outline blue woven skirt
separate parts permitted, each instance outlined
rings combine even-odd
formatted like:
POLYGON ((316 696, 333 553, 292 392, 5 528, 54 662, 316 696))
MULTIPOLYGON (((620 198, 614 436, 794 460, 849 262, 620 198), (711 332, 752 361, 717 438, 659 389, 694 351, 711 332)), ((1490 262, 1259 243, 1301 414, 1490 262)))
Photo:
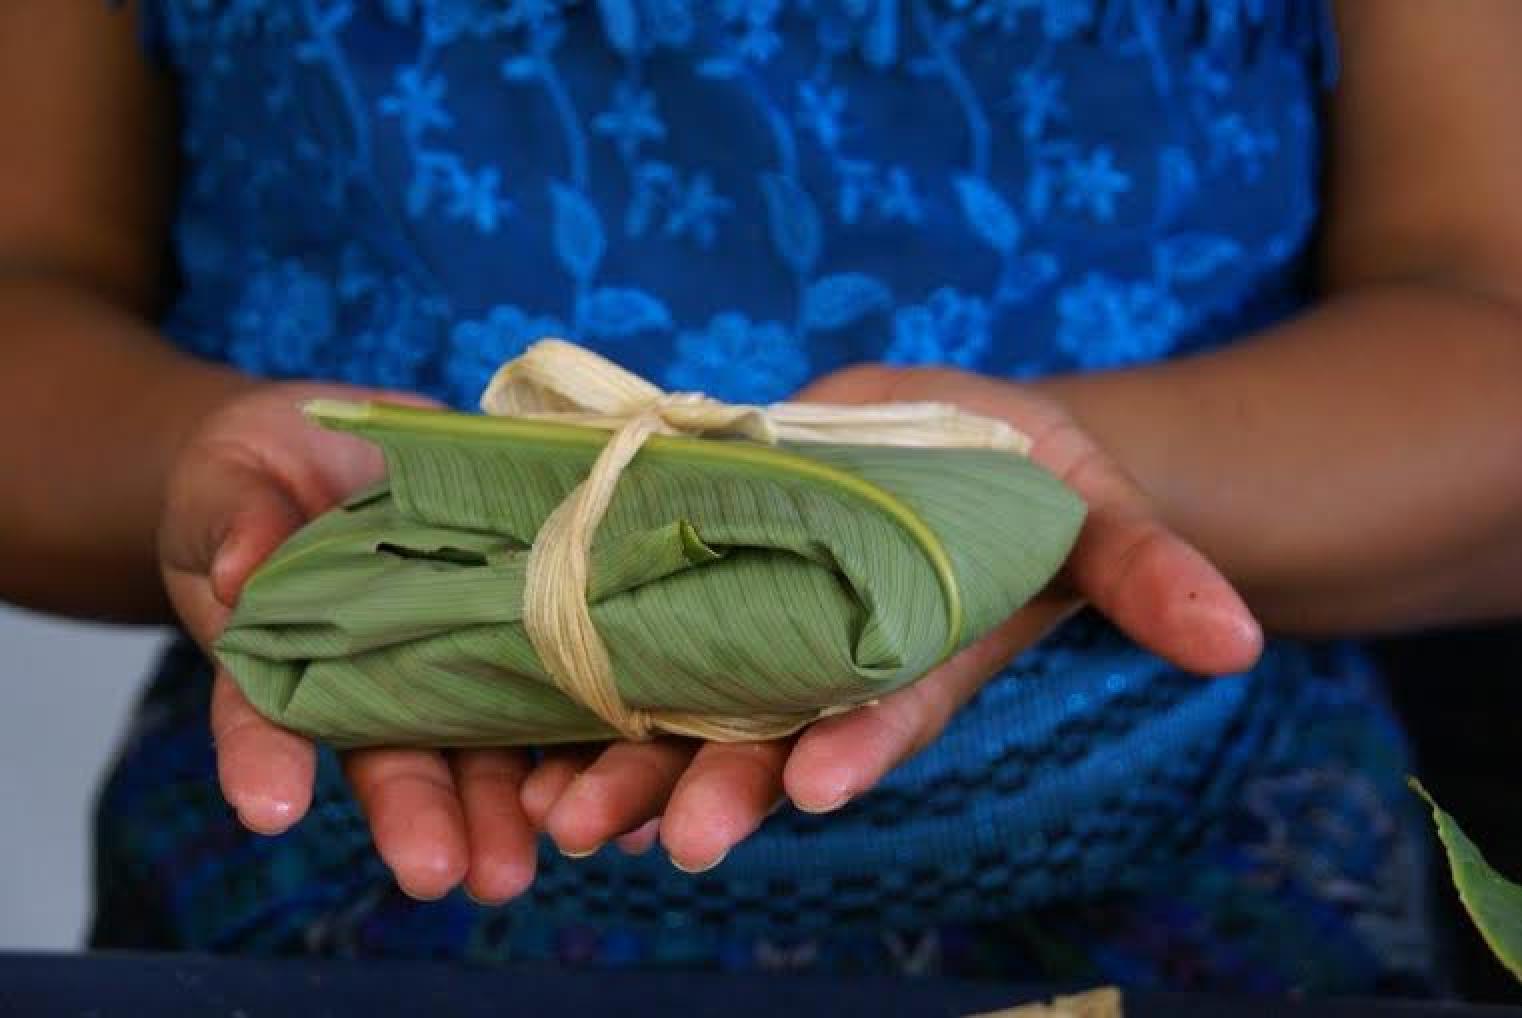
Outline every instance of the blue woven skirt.
MULTIPOLYGON (((1123 802, 1077 814, 1005 853, 969 856, 950 843, 942 859, 823 883, 807 866, 774 865, 746 881, 744 853, 701 877, 679 874, 656 852, 642 860, 566 860, 545 844, 536 888, 521 901, 498 909, 476 905, 460 893, 426 904, 400 894, 377 855, 332 753, 322 752, 312 814, 288 834, 268 839, 245 832, 219 795, 208 725, 209 669, 195 648, 181 640, 165 653, 98 802, 96 914, 90 942, 97 948, 544 961, 584 964, 919 974, 1241 992, 1431 992, 1440 988, 1428 919, 1428 843, 1420 814, 1402 783, 1408 766, 1406 743, 1365 659, 1348 648, 1277 648, 1252 676, 1234 678, 1257 703, 1227 735, 1218 755, 1179 772, 1220 777, 1162 800, 1153 794, 1150 815, 1130 813, 1123 802), (1145 822, 1145 839, 1125 839, 1145 822)), ((892 783, 826 818, 783 809, 766 822, 774 841, 844 827, 879 852, 919 816, 1080 767, 1087 746, 1121 739, 1131 712, 1161 711, 1169 696, 1186 700, 1202 680, 1180 675, 1174 685, 1153 681, 1147 699, 1118 699, 1084 729, 1053 729, 1039 752, 1006 753, 976 781, 948 782, 909 801, 892 783)), ((998 697, 1005 678, 979 697, 998 697)))

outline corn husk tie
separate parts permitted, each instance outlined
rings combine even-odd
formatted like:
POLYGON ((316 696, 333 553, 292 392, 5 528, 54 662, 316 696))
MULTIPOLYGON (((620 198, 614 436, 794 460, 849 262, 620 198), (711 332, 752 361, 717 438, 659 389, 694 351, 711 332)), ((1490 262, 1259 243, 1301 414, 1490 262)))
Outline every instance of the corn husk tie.
POLYGON ((662 732, 725 741, 774 738, 798 729, 798 718, 760 715, 730 718, 629 707, 618 690, 609 653, 594 624, 588 604, 591 547, 596 530, 612 500, 620 476, 650 435, 742 438, 771 445, 781 442, 1001 450, 1022 455, 1029 450, 1029 439, 1004 422, 966 412, 946 404, 922 402, 859 406, 783 403, 768 406, 730 405, 698 393, 669 393, 589 351, 563 340, 543 339, 500 369, 482 396, 481 409, 491 415, 546 420, 613 431, 586 479, 552 512, 534 539, 527 562, 524 596, 524 627, 529 640, 557 687, 629 740, 647 740, 662 732))

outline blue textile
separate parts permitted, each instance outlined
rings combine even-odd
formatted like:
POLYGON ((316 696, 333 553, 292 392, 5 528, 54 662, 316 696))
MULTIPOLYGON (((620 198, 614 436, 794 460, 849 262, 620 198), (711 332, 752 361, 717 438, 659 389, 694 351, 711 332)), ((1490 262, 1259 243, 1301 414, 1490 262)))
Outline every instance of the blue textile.
MULTIPOLYGON (((148 6, 147 37, 181 82, 185 173, 175 236, 181 287, 164 329, 188 349, 268 377, 314 376, 424 391, 470 407, 493 369, 539 335, 563 334, 665 385, 758 403, 785 397, 812 377, 853 362, 944 363, 1015 378, 1153 362, 1232 341, 1304 307, 1322 144, 1317 107, 1336 55, 1321 0, 164 0, 148 6)), ((1355 651, 1276 643, 1253 674, 1202 683, 1135 648, 1099 620, 1080 618, 990 683, 931 749, 828 819, 783 810, 714 872, 690 878, 658 856, 566 860, 546 850, 534 890, 510 909, 483 910, 459 896, 423 906, 396 893, 330 757, 324 756, 313 818, 273 841, 245 835, 217 798, 205 728, 205 667, 185 646, 169 654, 102 800, 99 943, 265 951, 973 972, 1186 986, 1376 988, 1423 974, 1422 865, 1401 786, 1405 747, 1373 680, 1355 651)))

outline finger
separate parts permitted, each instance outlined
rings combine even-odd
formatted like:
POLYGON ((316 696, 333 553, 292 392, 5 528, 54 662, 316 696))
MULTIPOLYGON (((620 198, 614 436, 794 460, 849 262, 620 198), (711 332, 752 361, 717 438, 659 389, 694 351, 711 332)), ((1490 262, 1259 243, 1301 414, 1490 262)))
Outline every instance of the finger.
MULTIPOLYGON (((213 683, 210 719, 221 791, 244 825, 257 832, 270 835, 281 833, 301 818, 310 806, 315 770, 315 750, 310 741, 279 726, 260 715, 226 671, 218 667, 213 683)), ((246 576, 236 578, 219 593, 215 582, 166 561, 166 578, 178 612, 187 629, 207 654, 224 626, 236 593, 246 576)), ((262 498, 263 485, 243 485, 250 498, 246 505, 228 511, 257 534, 276 533, 295 525, 279 497, 262 498)), ((176 552, 180 555, 216 554, 213 542, 231 537, 237 541, 238 525, 229 516, 226 528, 207 527, 176 552), (205 541, 202 550, 191 550, 195 541, 205 541)))
POLYGON ((372 400, 415 407, 437 407, 441 404, 420 395, 380 389, 324 384, 278 384, 254 399, 242 400, 224 408, 190 457, 204 465, 210 461, 242 464, 263 476, 276 479, 308 517, 318 514, 350 492, 383 477, 384 453, 373 443, 352 434, 325 428, 307 419, 301 408, 312 399, 372 400))
POLYGON ((368 821, 378 850, 404 892, 419 900, 436 900, 457 886, 468 870, 469 859, 464 816, 450 769, 443 756, 437 752, 405 749, 368 749, 349 752, 345 759, 345 769, 368 821))
POLYGON ((955 711, 1019 652, 1036 642, 1074 608, 1072 603, 1044 598, 1033 603, 988 635, 911 685, 856 710, 817 721, 804 730, 787 762, 784 778, 788 796, 800 810, 818 813, 836 810, 875 785, 889 771, 928 745, 943 729, 955 711))
POLYGON ((782 774, 793 740, 743 743, 707 743, 701 747, 675 788, 661 820, 660 839, 676 867, 696 874, 716 867, 733 847, 756 830, 782 794, 782 774))
POLYGON ((250 493, 248 500, 236 510, 210 563, 208 574, 210 589, 220 604, 230 609, 234 606, 245 584, 257 568, 270 557, 285 540, 306 522, 307 517, 295 503, 271 488, 262 487, 250 493))
POLYGON ((550 810, 543 825, 560 850, 567 855, 582 856, 595 851, 607 841, 636 828, 660 814, 686 766, 694 757, 697 744, 690 740, 663 739, 645 743, 615 742, 572 781, 550 810))
POLYGON ((166 524, 159 536, 160 554, 181 616, 204 646, 217 632, 251 572, 288 536, 303 523, 307 515, 282 487, 253 465, 239 460, 212 460, 191 479, 172 482, 164 515, 166 524))
POLYGON ((1251 668, 1262 651, 1262 630, 1239 595, 1203 555, 1151 518, 1100 517, 1084 532, 1074 553, 1071 569, 1074 581, 1099 611, 1141 645, 1185 669, 1205 675, 1225 675, 1251 668))
POLYGON ((1186 669, 1204 674, 1225 674, 1251 667, 1262 650, 1262 631, 1243 600, 1219 572, 1201 553, 1163 526, 1151 511, 1147 497, 1108 457, 1095 451, 1079 456, 1064 478, 1091 503, 1091 511, 1068 562, 1067 573, 1073 585, 1105 616, 1138 643, 1186 669))
POLYGON ((550 810, 579 773, 594 762, 603 748, 599 746, 563 746, 547 750, 544 756, 525 778, 520 795, 525 814, 536 828, 542 829, 550 810))
POLYGON ((218 669, 212 685, 211 724, 221 789, 224 796, 245 826, 258 833, 272 835, 285 831, 305 814, 311 802, 316 762, 315 749, 309 740, 278 726, 260 715, 225 671, 218 669))
POLYGON ((526 755, 519 750, 487 749, 455 752, 450 759, 450 767, 464 812, 469 859, 465 885, 468 894, 477 902, 491 905, 504 903, 518 896, 532 884, 536 865, 536 833, 523 810, 520 799, 520 786, 528 770, 526 755))
POLYGON ((1067 423, 1047 431, 1034 453, 1087 501, 1091 511, 1066 566, 1066 579, 1099 611, 1135 641, 1181 667, 1202 674, 1226 674, 1251 667, 1262 651, 1263 633, 1245 603, 1209 560, 1159 522, 1145 493, 1075 425, 1067 423))
POLYGON ((661 817, 655 817, 634 830, 615 839, 615 843, 625 854, 638 856, 647 853, 655 844, 659 836, 661 817))

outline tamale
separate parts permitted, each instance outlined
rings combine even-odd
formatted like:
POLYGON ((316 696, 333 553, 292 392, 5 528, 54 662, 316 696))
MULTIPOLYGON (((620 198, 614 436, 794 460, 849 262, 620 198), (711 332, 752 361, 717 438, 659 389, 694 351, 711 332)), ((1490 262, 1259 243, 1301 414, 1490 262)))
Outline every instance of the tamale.
MULTIPOLYGON (((624 471, 592 541, 587 603, 612 664, 617 691, 631 707, 711 718, 763 718, 781 732, 898 690, 988 631, 1042 590, 1063 565, 1085 516, 1082 502, 1060 482, 1024 457, 1001 451, 806 443, 769 445, 740 438, 650 437, 624 471)), ((523 627, 525 569, 530 547, 546 519, 586 477, 610 433, 598 427, 369 403, 314 406, 315 420, 373 441, 384 451, 387 480, 313 520, 279 548, 248 582, 215 651, 261 714, 340 748, 380 744, 443 747, 539 744, 602 739, 616 734, 601 718, 565 695, 541 662, 523 627)))

